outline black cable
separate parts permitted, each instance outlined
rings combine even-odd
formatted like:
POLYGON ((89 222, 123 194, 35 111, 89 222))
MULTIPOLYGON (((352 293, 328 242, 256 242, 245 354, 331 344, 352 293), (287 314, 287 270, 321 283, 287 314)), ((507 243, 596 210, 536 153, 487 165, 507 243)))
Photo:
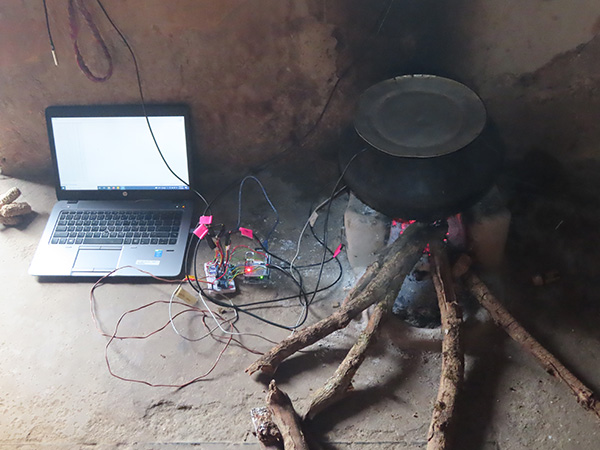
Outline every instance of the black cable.
MULTIPOLYGON (((319 115, 313 125, 302 137, 298 139, 299 144, 293 143, 284 148, 282 151, 257 166, 251 167, 244 176, 237 177, 229 184, 224 187, 211 201, 207 206, 207 211, 221 197, 238 183, 246 175, 257 175, 271 165, 281 159, 291 150, 297 146, 301 148, 305 145, 307 140, 318 128, 330 105, 341 81, 345 78, 358 61, 366 54, 367 50, 365 48, 340 74, 335 82, 319 115)), ((390 10, 395 0, 390 0, 385 9, 380 13, 371 33, 375 36, 379 34, 388 16, 390 10)), ((370 37, 369 35, 364 41, 365 43, 370 37)))
MULTIPOLYGON (((279 298, 248 303, 246 303, 242 306, 246 307, 274 303, 292 299, 297 297, 297 295, 295 296, 279 297, 279 298)), ((327 286, 318 289, 316 292, 322 292, 331 288, 341 280, 343 273, 341 263, 337 258, 334 258, 339 266, 339 270, 337 278, 327 286)), ((309 292, 305 292, 307 296, 313 294, 313 290, 309 292)))
MULTIPOLYGON (((306 292, 306 295, 313 295, 331 288, 341 280, 343 273, 343 268, 341 262, 334 256, 334 252, 328 247, 325 244, 316 234, 313 226, 310 226, 311 232, 318 243, 324 247, 326 251, 330 253, 332 257, 325 261, 325 264, 333 260, 335 260, 338 265, 338 275, 336 279, 328 285, 322 288, 318 288, 314 291, 306 292)), ((302 277, 298 269, 300 269, 321 266, 322 263, 309 264, 302 266, 292 266, 291 263, 271 252, 266 248, 258 238, 255 239, 257 243, 266 254, 286 264, 286 268, 288 271, 291 266, 300 278, 302 277)), ((297 296, 290 296, 286 297, 279 297, 279 298, 254 302, 244 304, 245 307, 250 306, 269 304, 294 298, 297 296)), ((332 202, 334 198, 344 191, 345 187, 340 189, 336 193, 337 183, 334 189, 333 197, 329 198, 328 203, 332 202)), ((342 176, 346 171, 351 161, 366 149, 363 149, 353 157, 344 170, 342 176)), ((313 208, 311 207, 310 211, 312 212, 313 208)), ((300 282, 301 286, 303 283, 301 280, 300 282)))
POLYGON ((310 301, 309 306, 313 302, 316 295, 319 290, 319 286, 322 275, 324 268, 324 264, 328 248, 327 246, 328 236, 328 225, 332 202, 334 196, 338 187, 344 176, 346 172, 352 163, 357 157, 365 152, 368 148, 363 148, 352 156, 344 168, 333 189, 327 207, 327 211, 325 216, 323 240, 322 244, 324 248, 322 258, 320 265, 319 274, 317 278, 317 282, 310 301))
POLYGON ((249 176, 244 177, 240 183, 238 194, 238 218, 236 228, 237 231, 241 225, 242 207, 242 192, 243 186, 246 180, 250 179, 255 181, 259 186, 262 191, 264 197, 267 202, 273 211, 275 215, 275 222, 271 229, 266 236, 264 240, 263 247, 268 248, 268 241, 280 222, 280 218, 277 210, 273 204, 268 196, 264 187, 258 178, 249 175, 249 176))
MULTIPOLYGON (((338 282, 341 278, 343 271, 341 263, 337 258, 330 258, 336 260, 339 268, 338 278, 325 287, 319 288, 319 286, 324 268, 325 260, 327 252, 333 255, 332 250, 327 246, 328 230, 328 222, 331 211, 331 205, 335 197, 340 194, 343 190, 338 188, 346 172, 355 159, 368 149, 364 148, 352 156, 342 171, 340 176, 336 182, 327 203, 328 205, 324 227, 324 237, 322 241, 316 234, 313 227, 310 227, 314 237, 324 249, 322 259, 320 263, 310 265, 311 267, 320 266, 319 274, 314 291, 306 292, 303 287, 303 282, 297 280, 284 268, 278 267, 298 285, 300 292, 298 295, 248 303, 241 306, 228 304, 220 301, 214 298, 203 289, 199 280, 197 265, 197 257, 201 240, 197 240, 194 249, 193 262, 194 282, 188 278, 188 282, 191 287, 210 301, 222 307, 232 308, 239 312, 249 315, 265 323, 281 328, 291 330, 295 329, 303 324, 306 318, 295 326, 291 327, 273 322, 249 311, 245 308, 252 306, 256 306, 270 304, 294 298, 299 297, 301 304, 305 304, 307 308, 314 300, 316 294, 330 288, 338 282), (312 296, 309 302, 308 298, 309 294, 312 296), (304 298, 304 303, 302 303, 302 295, 304 298)), ((278 260, 290 267, 291 263, 271 252, 266 248, 258 237, 254 234, 253 238, 265 253, 278 260)), ((222 253, 221 243, 217 241, 222 253)), ((301 273, 295 267, 297 275, 301 273)), ((190 273, 189 266, 185 272, 190 273)), ((185 261, 190 261, 188 256, 185 261)), ((239 232, 239 229, 233 232, 239 232)))
MULTIPOLYGON (((307 311, 305 315, 302 321, 293 326, 288 326, 270 320, 251 312, 244 308, 234 304, 222 302, 207 294, 201 286, 198 286, 202 295, 216 305, 227 308, 232 308, 241 313, 246 314, 260 321, 273 326, 291 331, 298 328, 304 324, 307 316, 307 311)), ((299 283, 290 275, 290 277, 298 286, 301 291, 300 295, 305 296, 299 283)), ((283 269, 278 268, 284 274, 288 275, 290 274, 283 269)), ((303 304, 301 300, 301 305, 305 305, 307 300, 305 297, 303 304)), ((272 265, 269 267, 277 267, 272 265)), ((291 298, 298 297, 295 296, 291 298)))
MULTIPOLYGON (((303 269, 320 266, 321 264, 320 262, 301 266, 292 266, 290 262, 272 253, 261 245, 261 249, 270 256, 284 263, 288 267, 285 267, 288 271, 291 266, 298 275, 301 276, 298 269, 303 269)), ((317 292, 321 292, 326 290, 330 288, 336 284, 340 280, 343 273, 343 269, 340 261, 335 257, 333 257, 334 252, 327 247, 327 251, 333 256, 331 258, 325 261, 325 264, 334 260, 335 260, 338 265, 339 273, 337 278, 334 282, 327 286, 323 288, 318 289, 317 292)), ((278 301, 282 300, 286 300, 294 297, 287 297, 283 298, 277 298, 278 301)), ((318 244, 324 245, 322 241, 317 238, 318 244)), ((311 291, 306 293, 308 295, 312 295, 314 291, 311 291)), ((313 230, 313 234, 316 238, 316 236, 313 230)), ((259 245, 262 244, 258 240, 259 245)))
MULTIPOLYGON (((317 236, 313 226, 309 222, 308 224, 312 234, 315 239, 319 244, 323 246, 324 244, 317 236)), ((348 187, 345 185, 339 189, 335 194, 334 198, 327 199, 327 202, 332 201, 345 191, 348 187)), ((312 264, 298 265, 293 265, 299 269, 315 267, 320 265, 320 263, 314 263, 312 264)), ((317 213, 315 212, 326 204, 322 202, 317 208, 317 210, 314 209, 314 201, 309 210, 309 214, 317 213)), ((325 261, 325 265, 335 259, 334 252, 328 249, 332 256, 325 261)), ((341 263, 340 268, 341 270, 341 263)))
POLYGON ((163 162, 172 175, 189 188, 207 205, 206 211, 210 210, 210 205, 206 199, 194 188, 177 174, 173 170, 166 160, 157 141, 150 123, 146 108, 146 103, 143 91, 140 72, 137 59, 132 48, 123 34, 113 21, 101 2, 100 0, 96 0, 103 13, 128 50, 132 58, 134 64, 137 83, 143 113, 154 144, 163 162))
MULTIPOLYGON (((308 296, 331 288, 340 281, 343 273, 343 269, 340 261, 336 258, 330 258, 330 260, 335 259, 339 269, 336 279, 328 285, 315 291, 306 292, 303 287, 303 283, 301 274, 298 269, 300 267, 293 267, 298 277, 298 281, 289 273, 289 269, 272 264, 267 265, 270 267, 280 271, 293 280, 300 290, 299 294, 254 302, 246 303, 242 305, 233 305, 219 301, 208 294, 199 281, 197 266, 197 258, 199 247, 201 240, 196 240, 194 247, 193 266, 194 280, 187 278, 188 283, 192 289, 201 294, 208 300, 222 307, 232 308, 239 312, 247 314, 261 321, 274 326, 290 330, 296 329, 304 324, 307 318, 307 310, 302 320, 292 327, 276 323, 248 311, 248 307, 271 304, 295 298, 299 298, 301 305, 309 306, 308 300, 308 296)), ((258 237, 254 237, 254 239, 264 252, 272 257, 280 261, 289 267, 290 263, 284 259, 266 250, 258 237)), ((192 245, 190 244, 187 249, 186 264, 189 264, 189 255, 192 245)), ((312 227, 313 234, 318 242, 322 245, 324 245, 322 241, 316 235, 312 227)), ((326 251, 333 255, 333 251, 326 246, 326 251)), ((320 265, 320 262, 306 266, 311 267, 320 265)), ((185 272, 190 273, 189 265, 185 272)))
MULTIPOLYGON (((367 149, 363 149, 355 154, 346 165, 335 185, 329 200, 325 219, 323 240, 318 239, 314 231, 313 227, 310 227, 313 234, 318 241, 324 248, 323 255, 320 263, 310 266, 314 267, 318 265, 320 267, 315 290, 309 293, 312 297, 307 303, 308 307, 313 302, 317 293, 329 288, 341 280, 341 263, 335 258, 340 268, 340 273, 335 281, 325 288, 319 288, 319 286, 326 261, 326 256, 328 251, 333 254, 331 250, 327 247, 328 233, 327 227, 331 210, 331 204, 336 193, 336 191, 348 168, 357 156, 363 153, 367 149)), ((269 165, 283 157, 295 145, 290 145, 277 155, 271 158, 258 167, 251 168, 244 177, 237 178, 228 185, 212 199, 205 209, 204 216, 216 201, 230 189, 237 184, 238 180, 244 179, 249 174, 256 174, 265 169, 269 165)), ((340 82, 349 72, 356 63, 359 58, 357 58, 341 73, 333 87, 321 112, 314 124, 300 140, 304 142, 311 134, 315 132, 323 118, 332 100, 334 94, 340 82)), ((197 255, 198 247, 197 245, 194 254, 194 271, 197 285, 195 287, 190 281, 190 285, 198 292, 204 293, 197 276, 197 255)), ((379 26, 376 33, 377 34, 381 31, 383 24, 390 10, 394 0, 390 0, 383 14, 383 18, 378 19, 379 26)), ((260 304, 272 303, 296 297, 297 296, 275 299, 252 303, 244 306, 260 304)), ((257 240, 262 249, 271 256, 291 266, 290 263, 270 252, 261 243, 257 238, 257 240)), ((239 307, 235 307, 236 310, 243 312, 266 322, 269 322, 239 307)), ((230 307, 232 306, 224 303, 220 306, 230 307)), ((278 324, 276 326, 287 328, 278 324)), ((303 285, 299 284, 301 289, 303 285)), ((362 57, 364 53, 359 56, 362 57)))
MULTIPOLYGON (((341 262, 334 256, 334 252, 317 236, 313 226, 310 226, 311 232, 313 236, 321 246, 322 245, 331 256, 330 258, 325 261, 325 265, 335 259, 338 266, 338 275, 336 279, 327 286, 320 288, 317 287, 316 291, 306 292, 306 295, 312 295, 315 293, 322 292, 332 287, 341 280, 343 273, 343 268, 341 262)), ((290 262, 269 251, 258 238, 255 237, 256 242, 266 254, 284 263, 288 267, 284 267, 288 270, 293 267, 297 275, 301 280, 301 275, 298 269, 302 269, 320 266, 322 263, 316 263, 299 266, 292 266, 290 262)), ((290 299, 297 297, 295 296, 291 296, 287 297, 281 297, 274 299, 266 300, 244 304, 244 306, 250 306, 255 305, 268 304, 290 299)), ((337 185, 334 188, 334 193, 327 201, 329 204, 347 188, 345 186, 336 191, 337 185)), ((342 176, 344 175, 351 161, 366 149, 363 149, 352 157, 343 171, 342 176)), ((311 206, 309 213, 313 212, 313 206, 311 206)), ((302 280, 299 284, 303 285, 302 280)))
MULTIPOLYGON (((215 298, 206 291, 202 286, 199 280, 197 266, 197 259, 198 251, 201 240, 198 239, 194 245, 193 266, 194 280, 187 279, 188 283, 194 291, 198 292, 206 299, 219 306, 226 308, 231 308, 237 311, 248 315, 258 320, 273 326, 291 331, 298 328, 304 324, 307 318, 307 311, 304 315, 303 320, 292 326, 284 325, 270 320, 247 310, 242 306, 223 302, 215 298)), ((269 267, 279 270, 287 276, 292 279, 299 289, 299 294, 288 298, 299 298, 302 306, 307 305, 307 296, 301 284, 290 275, 286 270, 275 265, 269 265, 269 267)), ((273 302, 278 301, 282 301, 282 299, 274 299, 273 302)), ((189 266, 186 272, 190 273, 189 266)))
POLYGON ((51 51, 55 65, 58 66, 58 59, 57 59, 55 47, 53 39, 49 22, 49 16, 47 7, 46 0, 43 0, 43 5, 46 25, 49 42, 51 49, 51 51))

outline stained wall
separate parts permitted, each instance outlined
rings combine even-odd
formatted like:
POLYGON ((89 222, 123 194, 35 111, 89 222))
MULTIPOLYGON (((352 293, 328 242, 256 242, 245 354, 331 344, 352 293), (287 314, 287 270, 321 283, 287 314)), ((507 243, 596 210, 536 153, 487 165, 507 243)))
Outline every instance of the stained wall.
POLYGON ((435 60, 440 67, 472 86, 484 99, 490 115, 498 125, 508 145, 509 155, 519 159, 531 150, 546 151, 567 165, 599 159, 600 127, 597 120, 600 109, 600 98, 598 94, 600 86, 600 3, 588 0, 575 3, 556 0, 510 0, 501 2, 452 0, 444 6, 448 19, 444 25, 447 38, 435 60))
MULTIPOLYGON (((511 155, 517 158, 534 149, 543 149, 567 164, 585 164, 598 160, 600 98, 599 94, 600 3, 589 0, 573 3, 556 0, 510 0, 503 2, 453 0, 445 2, 406 0, 225 0, 218 2, 206 0, 103 0, 104 7, 127 38, 137 57, 147 102, 185 102, 192 107, 196 150, 203 170, 214 172, 237 172, 261 165, 284 152, 301 159, 334 158, 329 149, 342 129, 350 124, 358 95, 371 84, 391 76, 414 72, 428 72, 451 76, 465 82, 481 95, 493 120, 498 124, 511 155)), ((32 178, 48 172, 51 165, 42 111, 50 104, 131 103, 140 101, 131 54, 95 2, 86 2, 113 59, 115 73, 104 83, 90 82, 76 66, 66 2, 48 0, 49 19, 59 59, 58 68, 52 62, 41 1, 24 0, 0 4, 0 166, 5 174, 32 178)), ((79 42, 89 66, 100 74, 107 67, 98 46, 81 16, 79 42)))
MULTIPOLYGON (((316 156, 351 119, 357 95, 372 83, 406 71, 430 44, 428 29, 432 29, 432 2, 373 0, 225 0, 217 2, 208 0, 103 0, 102 4, 135 51, 146 102, 187 102, 192 108, 195 143, 202 171, 235 172, 259 165, 291 147, 296 154, 301 143, 303 156, 316 156)), ((37 0, 2 2, 0 7, 0 166, 5 174, 31 178, 47 173, 51 165, 44 121, 44 109, 51 104, 136 103, 140 99, 132 57, 96 2, 85 2, 113 60, 114 72, 107 82, 91 82, 76 64, 66 1, 47 0, 49 19, 60 65, 55 66, 50 52, 42 3, 37 0)), ((106 73, 107 62, 82 15, 78 15, 80 29, 78 42, 86 62, 94 73, 106 73)))

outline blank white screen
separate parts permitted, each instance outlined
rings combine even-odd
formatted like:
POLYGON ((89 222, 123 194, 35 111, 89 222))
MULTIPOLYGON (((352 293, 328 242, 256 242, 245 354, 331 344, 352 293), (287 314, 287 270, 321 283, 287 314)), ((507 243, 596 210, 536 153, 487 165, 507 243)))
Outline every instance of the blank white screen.
POLYGON ((184 116, 154 116, 149 118, 152 129, 164 157, 171 168, 185 183, 177 179, 168 169, 162 160, 154 143, 144 117, 52 117, 52 124, 60 183, 62 190, 95 190, 105 187, 116 186, 131 189, 187 189, 189 182, 185 120, 184 116))

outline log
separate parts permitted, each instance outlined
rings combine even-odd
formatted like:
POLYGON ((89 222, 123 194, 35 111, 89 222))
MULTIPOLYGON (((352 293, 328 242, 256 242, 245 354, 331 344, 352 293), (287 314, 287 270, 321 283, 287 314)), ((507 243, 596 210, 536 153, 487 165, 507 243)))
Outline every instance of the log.
POLYGON ((305 420, 311 420, 319 413, 346 396, 348 392, 352 391, 352 380, 358 369, 366 357, 366 351, 376 336, 377 331, 381 322, 384 317, 390 310, 396 297, 393 293, 388 293, 385 298, 376 305, 363 332, 359 336, 356 342, 350 350, 335 372, 313 396, 307 412, 304 417, 305 420))
POLYGON ((273 420, 271 410, 267 407, 258 407, 251 410, 251 416, 254 429, 254 435, 258 438, 261 449, 268 450, 273 450, 282 448, 283 444, 283 440, 280 432, 273 420))
POLYGON ((12 203, 0 206, 0 216, 4 218, 8 218, 15 217, 27 214, 33 211, 31 207, 27 202, 18 202, 16 203, 12 203))
POLYGON ((246 369, 247 373, 252 374, 259 370, 267 374, 273 374, 282 361, 296 352, 314 343, 337 330, 345 327, 355 317, 366 308, 383 298, 388 294, 397 296, 404 279, 410 272, 420 257, 426 244, 440 239, 447 231, 442 227, 436 227, 429 225, 416 223, 411 225, 406 229, 401 237, 383 251, 378 260, 371 264, 336 312, 324 319, 295 333, 281 342, 266 353, 246 369))
POLYGON ((275 380, 270 381, 266 402, 268 407, 272 414, 272 418, 280 432, 282 437, 285 450, 310 450, 302 431, 300 418, 294 409, 290 399, 285 392, 281 391, 276 385, 275 380))
POLYGON ((16 187, 12 187, 9 191, 5 192, 1 197, 0 195, 0 205, 6 205, 11 203, 15 201, 21 194, 21 191, 16 187))
POLYGON ((526 331, 508 311, 493 295, 482 281, 475 274, 470 274, 467 279, 467 285, 481 305, 488 311, 495 323, 505 330, 509 336, 521 345, 526 351, 534 356, 542 366, 546 372, 555 377, 567 385, 576 398, 578 403, 585 409, 593 413, 600 419, 600 402, 597 395, 564 366, 558 359, 547 350, 532 336, 526 331))
POLYGON ((446 252, 442 243, 436 242, 431 244, 432 274, 441 314, 441 328, 443 332, 442 351, 442 366, 439 389, 432 416, 427 439, 427 450, 438 450, 450 448, 452 441, 452 436, 457 395, 462 386, 464 374, 464 354, 461 341, 460 330, 462 322, 462 313, 457 300, 452 271, 449 264, 446 252))

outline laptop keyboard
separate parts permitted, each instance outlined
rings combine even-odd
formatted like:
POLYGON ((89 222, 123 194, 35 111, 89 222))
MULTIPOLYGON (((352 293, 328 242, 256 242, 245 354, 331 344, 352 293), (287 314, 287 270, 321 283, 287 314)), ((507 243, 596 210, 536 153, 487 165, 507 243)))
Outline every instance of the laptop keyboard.
POLYGON ((110 245, 173 245, 177 243, 183 212, 179 211, 95 211, 78 210, 78 211, 61 211, 50 242, 57 245, 64 244, 68 245, 79 244, 110 245))

